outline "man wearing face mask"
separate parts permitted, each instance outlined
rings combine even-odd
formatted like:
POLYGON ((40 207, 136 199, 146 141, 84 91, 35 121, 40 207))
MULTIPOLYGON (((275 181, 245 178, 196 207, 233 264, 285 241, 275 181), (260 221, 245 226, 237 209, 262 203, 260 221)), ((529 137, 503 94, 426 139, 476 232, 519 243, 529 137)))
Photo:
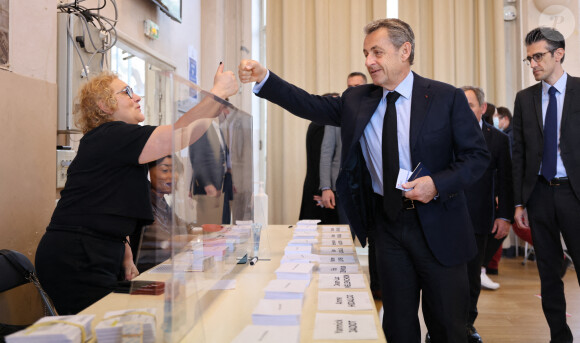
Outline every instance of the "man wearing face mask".
POLYGON ((509 136, 510 140, 510 146, 513 146, 512 118, 512 115, 509 109, 505 107, 498 107, 496 112, 493 118, 494 126, 502 131, 509 136))

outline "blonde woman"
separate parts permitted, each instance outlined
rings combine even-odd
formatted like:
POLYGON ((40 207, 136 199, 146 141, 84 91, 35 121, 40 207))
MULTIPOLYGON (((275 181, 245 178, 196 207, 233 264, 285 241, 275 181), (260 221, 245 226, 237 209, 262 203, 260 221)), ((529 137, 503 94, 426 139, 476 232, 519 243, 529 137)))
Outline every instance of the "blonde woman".
MULTIPOLYGON (((185 146, 203 131, 220 111, 220 103, 207 97, 180 118, 173 126, 143 126, 137 125, 145 119, 140 104, 141 97, 113 73, 105 72, 88 81, 79 91, 76 122, 84 134, 79 146, 77 155, 69 167, 66 185, 46 231, 39 244, 36 255, 36 267, 40 280, 60 314, 75 314, 111 292, 116 286, 118 280, 130 280, 138 275, 127 238, 135 230, 154 221, 150 201, 150 188, 147 178, 147 163, 172 153, 172 134, 184 132, 188 140, 181 139, 185 146)), ((224 65, 220 63, 211 93, 224 99, 237 93, 238 85, 232 71, 224 72, 224 65)))

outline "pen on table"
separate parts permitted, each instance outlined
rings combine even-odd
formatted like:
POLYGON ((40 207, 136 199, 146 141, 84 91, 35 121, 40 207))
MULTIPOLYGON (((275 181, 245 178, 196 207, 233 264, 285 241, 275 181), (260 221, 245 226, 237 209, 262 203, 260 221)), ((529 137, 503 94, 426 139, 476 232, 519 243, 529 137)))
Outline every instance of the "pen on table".
POLYGON ((250 260, 250 265, 253 265, 257 263, 258 259, 258 257, 256 256, 254 257, 250 260))

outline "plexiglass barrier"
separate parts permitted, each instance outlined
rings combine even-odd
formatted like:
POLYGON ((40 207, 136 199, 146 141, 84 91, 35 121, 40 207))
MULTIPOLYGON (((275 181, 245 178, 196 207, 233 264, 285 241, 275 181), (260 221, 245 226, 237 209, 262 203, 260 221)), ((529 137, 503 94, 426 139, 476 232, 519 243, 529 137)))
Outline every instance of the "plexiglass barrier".
MULTIPOLYGON (((173 153, 149 165, 151 184, 151 199, 155 222, 142 230, 137 265, 141 273, 140 279, 161 281, 163 285, 155 284, 150 286, 150 293, 157 287, 164 287, 158 293, 164 293, 163 314, 157 314, 158 320, 163 320, 157 341, 177 342, 194 329, 196 342, 204 342, 203 312, 211 303, 209 292, 221 280, 228 279, 228 275, 241 259, 260 254, 266 259, 269 253, 265 242, 259 248, 254 240, 260 241, 259 227, 252 224, 253 211, 252 196, 253 189, 252 162, 252 119, 250 115, 238 109, 227 101, 201 89, 196 85, 173 74, 164 73, 162 77, 168 80, 167 89, 175 101, 167 106, 172 116, 172 121, 174 149, 173 153)), ((144 293, 148 288, 133 288, 132 293, 144 293)), ((262 231, 262 242, 268 239, 262 231)))

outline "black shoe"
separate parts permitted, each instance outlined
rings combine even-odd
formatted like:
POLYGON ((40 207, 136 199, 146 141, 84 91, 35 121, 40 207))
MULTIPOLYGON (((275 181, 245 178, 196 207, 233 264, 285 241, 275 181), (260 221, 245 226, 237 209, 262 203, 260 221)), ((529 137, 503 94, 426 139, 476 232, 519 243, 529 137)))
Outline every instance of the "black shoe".
POLYGON ((425 339, 425 343, 431 343, 431 339, 429 333, 427 332, 425 339))
POLYGON ((569 266, 570 266, 571 262, 571 261, 565 254, 563 259, 561 268, 560 272, 560 276, 562 279, 565 275, 569 266))
POLYGON ((466 330, 467 335, 468 343, 482 343, 482 341, 481 337, 473 326, 474 325, 467 325, 466 330))

